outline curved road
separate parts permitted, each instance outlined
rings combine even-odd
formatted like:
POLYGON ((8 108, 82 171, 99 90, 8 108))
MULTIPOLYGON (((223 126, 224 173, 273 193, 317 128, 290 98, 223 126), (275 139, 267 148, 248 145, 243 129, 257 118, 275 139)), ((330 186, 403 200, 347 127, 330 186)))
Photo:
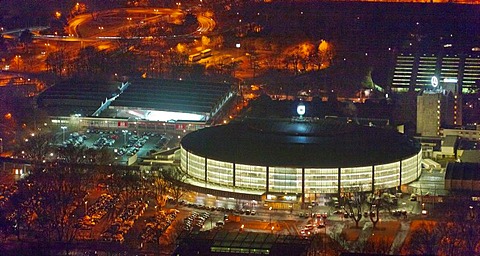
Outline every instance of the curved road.
MULTIPOLYGON (((104 16, 109 16, 127 13, 128 14, 135 14, 154 15, 152 16, 141 20, 141 22, 154 22, 168 15, 169 18, 178 19, 185 17, 185 12, 180 9, 154 8, 131 8, 129 9, 115 9, 101 12, 97 14, 97 18, 104 16)), ((70 36, 66 38, 62 37, 56 40, 75 41, 85 41, 85 39, 94 39, 91 37, 82 38, 78 31, 78 27, 93 20, 92 14, 82 14, 70 20, 66 30, 70 36)), ((206 17, 200 14, 197 14, 197 19, 199 23, 199 26, 196 31, 188 35, 177 35, 172 37, 183 37, 181 36, 197 37, 202 35, 202 33, 210 32, 214 29, 216 25, 215 21, 211 18, 206 17)), ((94 40, 106 40, 113 39, 117 40, 122 38, 117 36, 119 30, 125 28, 127 26, 122 26, 117 28, 106 31, 102 31, 101 33, 97 33, 94 40)), ((44 39, 55 38, 50 36, 43 36, 44 39)), ((126 25, 129 26, 133 25, 126 25)))

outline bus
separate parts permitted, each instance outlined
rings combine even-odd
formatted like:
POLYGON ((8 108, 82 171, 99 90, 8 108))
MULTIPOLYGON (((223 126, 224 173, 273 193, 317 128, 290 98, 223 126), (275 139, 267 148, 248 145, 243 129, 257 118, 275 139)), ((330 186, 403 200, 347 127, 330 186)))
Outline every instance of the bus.
POLYGON ((201 58, 202 60, 202 56, 201 53, 197 53, 195 54, 189 55, 189 61, 192 62, 196 62, 200 60, 201 58))
POLYGON ((203 50, 199 53, 201 53, 201 58, 206 58, 212 56, 212 52, 211 49, 206 49, 204 50, 203 50))

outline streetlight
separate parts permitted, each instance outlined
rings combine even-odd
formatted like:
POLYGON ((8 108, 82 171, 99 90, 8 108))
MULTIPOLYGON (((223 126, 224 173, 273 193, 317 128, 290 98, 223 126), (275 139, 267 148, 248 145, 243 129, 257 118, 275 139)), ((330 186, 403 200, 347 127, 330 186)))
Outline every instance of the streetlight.
POLYGON ((85 208, 85 215, 87 215, 88 209, 88 201, 86 201, 84 202, 85 208))
POLYGON ((272 216, 271 212, 272 208, 270 205, 269 210, 269 218, 270 216, 269 220, 270 218, 269 223, 271 227, 272 225, 272 216))
POLYGON ((127 143, 127 139, 126 138, 128 131, 129 130, 122 130, 122 131, 124 135, 124 145, 128 144, 127 143))
POLYGON ((65 141, 65 130, 68 128, 66 126, 62 126, 60 127, 62 130, 62 140, 63 138, 62 143, 65 141))
POLYGON ((15 59, 17 64, 17 70, 20 70, 20 61, 21 55, 15 55, 15 59))

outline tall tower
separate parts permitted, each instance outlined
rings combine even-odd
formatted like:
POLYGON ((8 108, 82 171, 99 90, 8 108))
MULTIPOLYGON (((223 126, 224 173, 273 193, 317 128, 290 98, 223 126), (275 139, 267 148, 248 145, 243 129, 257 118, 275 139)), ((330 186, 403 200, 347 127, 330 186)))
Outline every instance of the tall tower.
POLYGON ((458 102, 460 102, 459 95, 452 92, 425 91, 425 92, 417 97, 417 134, 424 136, 440 136, 440 128, 446 128, 461 125, 461 112, 458 108, 458 102))
POLYGON ((439 136, 440 129, 441 123, 442 103, 441 105, 443 95, 439 93, 425 93, 417 97, 417 126, 416 133, 422 136, 439 136))

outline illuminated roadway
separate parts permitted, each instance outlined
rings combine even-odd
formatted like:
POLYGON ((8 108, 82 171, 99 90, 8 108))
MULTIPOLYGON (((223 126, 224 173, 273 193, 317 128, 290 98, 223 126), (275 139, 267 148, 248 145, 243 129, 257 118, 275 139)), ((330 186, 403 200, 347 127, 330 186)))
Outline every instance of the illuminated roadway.
MULTIPOLYGON (((76 17, 70 20, 66 28, 68 36, 46 35, 42 35, 36 32, 46 29, 46 27, 36 28, 27 28, 34 34, 34 38, 53 41, 76 42, 94 42, 99 41, 124 39, 128 40, 133 39, 141 39, 142 37, 123 38, 118 35, 118 31, 127 27, 137 25, 138 22, 127 24, 111 29, 103 29, 94 35, 86 36, 82 36, 78 30, 79 26, 87 24, 93 20, 92 13, 77 15, 76 17)), ((146 9, 142 8, 132 8, 130 9, 116 9, 104 11, 95 14, 97 19, 107 16, 130 14, 137 14, 153 15, 153 16, 140 20, 141 23, 150 23, 155 22, 167 16, 171 18, 170 22, 178 20, 179 21, 185 16, 185 12, 180 9, 156 8, 150 8, 146 9)), ((185 35, 180 35, 166 36, 161 38, 179 38, 183 37, 188 38, 196 38, 200 37, 206 33, 213 31, 217 23, 211 18, 204 16, 199 12, 197 15, 197 20, 199 25, 196 31, 185 35)), ((23 29, 18 29, 7 32, 4 32, 5 38, 12 39, 17 37, 23 29)))
MULTIPOLYGON (((89 39, 93 41, 100 40, 137 39, 139 38, 122 38, 117 35, 119 30, 129 26, 133 26, 139 23, 136 22, 108 30, 106 29, 101 30, 101 33, 97 33, 96 36, 82 36, 78 31, 78 27, 92 21, 93 17, 91 13, 89 14, 83 14, 76 17, 69 21, 69 23, 66 29, 70 36, 66 37, 44 36, 36 36, 40 38, 50 40, 75 41, 85 41, 89 39)), ((105 11, 97 14, 97 18, 104 16, 131 14, 137 14, 154 15, 151 17, 145 18, 141 20, 141 23, 147 23, 155 22, 167 16, 172 19, 170 22, 177 20, 179 20, 185 16, 185 12, 181 9, 151 8, 146 9, 142 8, 134 8, 130 9, 117 9, 105 11)), ((202 35, 202 33, 210 32, 214 29, 216 25, 215 21, 211 18, 206 17, 198 13, 197 18, 199 25, 196 31, 187 35, 174 35, 170 37, 198 37, 202 35)))

